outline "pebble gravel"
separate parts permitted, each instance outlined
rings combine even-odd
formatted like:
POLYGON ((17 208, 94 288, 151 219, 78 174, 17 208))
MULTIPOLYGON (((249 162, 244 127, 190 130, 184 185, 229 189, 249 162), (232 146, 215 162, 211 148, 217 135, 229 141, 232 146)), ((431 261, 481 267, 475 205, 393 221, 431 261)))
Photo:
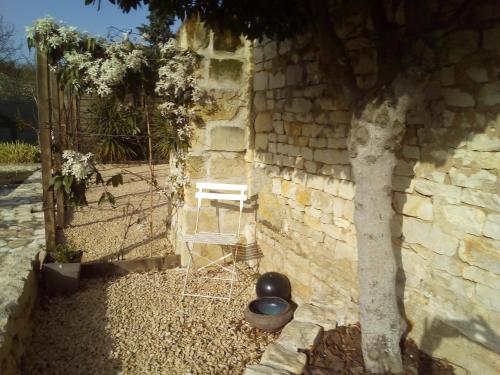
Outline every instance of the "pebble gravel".
MULTIPOLYGON (((117 187, 108 186, 108 191, 114 195, 116 200, 116 205, 113 209, 108 203, 98 206, 97 202, 103 191, 103 187, 91 185, 87 193, 87 199, 89 203, 88 207, 79 208, 74 212, 69 227, 64 230, 65 239, 71 243, 79 250, 83 251, 82 262, 116 260, 123 254, 123 259, 133 259, 152 256, 161 256, 174 253, 166 237, 168 212, 166 196, 157 193, 153 195, 153 241, 151 238, 149 225, 151 204, 149 192, 149 185, 138 176, 148 178, 150 174, 148 164, 137 164, 135 165, 107 165, 98 167, 103 176, 104 180, 117 173, 122 173, 124 184, 117 187), (131 215, 127 214, 136 211, 131 215)), ((155 165, 155 174, 160 187, 163 187, 168 174, 168 165, 155 165)))
MULTIPOLYGON (((236 298, 230 303, 226 301, 187 297, 182 302, 180 296, 184 272, 180 268, 166 271, 132 274, 113 279, 94 279, 83 281, 80 289, 74 296, 43 298, 34 314, 34 332, 32 341, 23 363, 23 373, 32 375, 89 374, 242 374, 247 364, 258 363, 266 347, 279 337, 279 333, 265 333, 249 326, 243 319, 243 312, 247 303, 255 297, 251 272, 245 272, 235 287, 236 298)), ((214 293, 223 293, 226 287, 220 282, 207 281, 204 285, 214 293)))

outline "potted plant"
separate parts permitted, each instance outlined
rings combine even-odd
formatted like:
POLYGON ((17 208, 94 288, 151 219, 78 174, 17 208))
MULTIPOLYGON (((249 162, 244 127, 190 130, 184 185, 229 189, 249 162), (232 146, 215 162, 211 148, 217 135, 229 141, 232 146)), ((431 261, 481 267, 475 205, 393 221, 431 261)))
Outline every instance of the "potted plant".
POLYGON ((71 244, 59 244, 53 249, 48 250, 42 266, 42 276, 46 292, 50 295, 59 294, 72 294, 78 289, 80 273, 82 252, 73 248, 71 244))

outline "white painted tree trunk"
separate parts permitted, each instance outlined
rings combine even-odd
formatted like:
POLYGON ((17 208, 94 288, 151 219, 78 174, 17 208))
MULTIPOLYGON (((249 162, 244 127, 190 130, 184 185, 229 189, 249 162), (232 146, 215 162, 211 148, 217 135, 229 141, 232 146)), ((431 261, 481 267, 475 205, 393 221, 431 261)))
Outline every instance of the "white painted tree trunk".
POLYGON ((356 229, 358 248, 358 275, 360 291, 360 314, 363 356, 366 368, 373 373, 381 373, 387 371, 394 373, 402 372, 400 340, 405 328, 405 323, 399 312, 396 291, 396 281, 397 265, 391 238, 391 220, 393 215, 392 202, 392 175, 396 162, 395 151, 401 144, 401 139, 404 134, 406 113, 409 105, 409 99, 406 94, 394 100, 385 100, 381 98, 366 105, 359 115, 353 116, 349 146, 356 187, 354 220, 356 229))

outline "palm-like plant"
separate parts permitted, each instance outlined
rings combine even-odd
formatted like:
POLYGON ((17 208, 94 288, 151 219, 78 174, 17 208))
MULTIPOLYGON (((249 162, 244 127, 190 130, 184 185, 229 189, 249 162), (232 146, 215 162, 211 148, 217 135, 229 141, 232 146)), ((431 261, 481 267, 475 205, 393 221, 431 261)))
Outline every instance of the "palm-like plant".
POLYGON ((140 129, 137 124, 137 119, 138 113, 132 106, 121 104, 119 100, 115 97, 108 97, 95 100, 92 105, 92 111, 95 119, 91 125, 91 128, 94 133, 101 135, 97 147, 96 153, 102 161, 113 162, 120 161, 137 156, 136 151, 131 147, 135 136, 139 135, 140 129))

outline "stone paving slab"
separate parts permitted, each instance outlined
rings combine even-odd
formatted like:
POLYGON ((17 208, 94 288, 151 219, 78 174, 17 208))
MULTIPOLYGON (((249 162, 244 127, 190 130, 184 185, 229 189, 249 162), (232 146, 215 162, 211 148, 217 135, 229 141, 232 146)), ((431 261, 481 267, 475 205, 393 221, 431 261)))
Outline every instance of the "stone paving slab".
POLYGON ((339 313, 339 309, 333 309, 316 306, 312 304, 303 304, 298 306, 294 314, 294 321, 306 322, 313 323, 317 325, 321 326, 326 330, 331 330, 337 328, 337 316, 341 315, 339 313))
POLYGON ((287 371, 274 368, 263 365, 249 365, 246 369, 244 375, 288 375, 291 374, 287 371))
MULTIPOLYGON (((40 249, 45 245, 44 226, 42 207, 41 171, 36 171, 19 186, 8 186, 0 188, 0 373, 16 374, 20 359, 24 350, 24 343, 30 335, 30 316, 36 297, 36 281, 33 270, 32 263, 40 249)), ((6 166, 0 166, 0 170, 5 170, 6 166)), ((12 170, 13 166, 8 166, 8 170, 12 170)))
POLYGON ((308 350, 312 350, 316 344, 324 330, 336 329, 338 320, 344 324, 349 321, 349 310, 343 306, 333 307, 327 307, 310 304, 303 304, 298 306, 294 313, 294 319, 284 327, 277 342, 268 346, 261 359, 260 365, 251 365, 246 368, 245 375, 251 375, 282 374, 278 371, 285 371, 285 373, 297 374, 301 374, 305 367, 307 360, 307 355, 299 351, 299 349, 308 350))
POLYGON ((307 361, 307 356, 303 353, 294 351, 276 343, 273 343, 268 346, 261 359, 261 364, 281 370, 285 370, 293 374, 302 374, 307 361))
POLYGON ((315 347, 318 339, 323 329, 319 326, 313 323, 307 322, 301 322, 293 319, 283 330, 279 338, 278 343, 284 347, 296 352, 300 349, 311 350, 315 347))

